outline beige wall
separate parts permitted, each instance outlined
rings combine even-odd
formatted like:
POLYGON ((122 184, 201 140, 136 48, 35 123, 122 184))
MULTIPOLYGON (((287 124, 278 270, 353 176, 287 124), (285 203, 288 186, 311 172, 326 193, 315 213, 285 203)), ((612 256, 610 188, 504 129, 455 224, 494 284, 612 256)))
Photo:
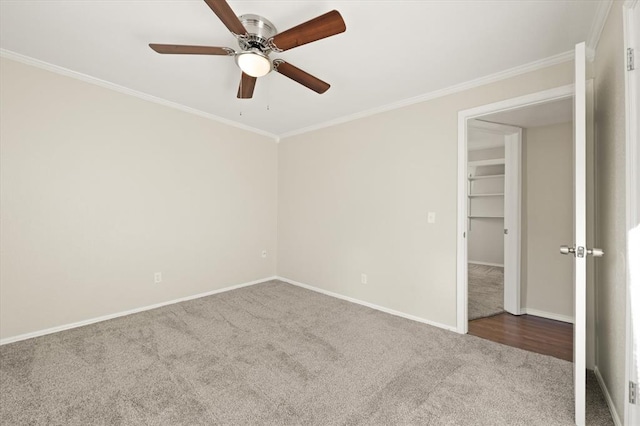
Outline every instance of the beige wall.
MULTIPOLYGON (((485 264, 504 267, 504 222, 502 219, 484 218, 475 218, 470 221, 468 236, 468 262, 471 263, 485 264)), ((503 204, 502 200, 495 200, 499 201, 503 204)))
POLYGON ((457 113, 461 110, 571 83, 573 79, 573 64, 569 62, 456 94, 286 139, 279 144, 278 274, 284 277, 449 326, 456 326, 457 113), (436 224, 427 224, 428 211, 436 211, 436 224), (368 284, 360 284, 360 273, 368 273, 368 284))
POLYGON ((1 213, 0 337, 4 338, 124 311, 275 275, 276 234, 277 146, 274 141, 262 136, 2 58, 0 65, 1 171, 0 181, 1 213), (153 274, 159 270, 164 275, 162 284, 153 284, 153 274), (261 259, 261 249, 268 249, 269 257, 261 259))
POLYGON ((625 375, 625 292, 626 279, 625 160, 624 44, 623 39, 622 2, 614 2, 607 20, 596 51, 595 68, 596 124, 596 216, 597 220, 596 245, 604 250, 606 256, 596 261, 597 279, 597 365, 611 396, 618 415, 622 420, 624 413, 625 375))
POLYGON ((522 264, 522 306, 528 310, 535 310, 562 316, 573 318, 573 275, 572 262, 567 257, 559 255, 558 249, 560 245, 569 244, 573 239, 573 123, 565 123, 548 126, 528 128, 524 130, 522 157, 522 264))

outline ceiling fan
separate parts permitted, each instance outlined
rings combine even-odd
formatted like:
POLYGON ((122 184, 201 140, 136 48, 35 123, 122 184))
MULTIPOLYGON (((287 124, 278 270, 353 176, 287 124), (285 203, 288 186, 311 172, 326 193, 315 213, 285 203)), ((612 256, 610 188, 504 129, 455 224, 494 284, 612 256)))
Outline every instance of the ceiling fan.
POLYGON ((257 78, 275 71, 320 94, 327 91, 331 85, 281 59, 271 60, 268 55, 272 52, 281 52, 344 32, 347 28, 339 12, 334 10, 282 32, 278 33, 274 25, 262 16, 251 14, 237 16, 225 0, 205 0, 205 2, 237 39, 240 50, 236 52, 233 48, 225 47, 162 44, 148 44, 155 51, 162 54, 187 54, 233 56, 237 65, 242 71, 237 97, 241 99, 252 98, 257 78))

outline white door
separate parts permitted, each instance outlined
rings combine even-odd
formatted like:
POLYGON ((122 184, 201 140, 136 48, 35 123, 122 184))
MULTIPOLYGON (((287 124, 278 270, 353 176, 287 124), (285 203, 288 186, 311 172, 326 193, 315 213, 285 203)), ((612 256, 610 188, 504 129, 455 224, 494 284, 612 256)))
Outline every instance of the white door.
POLYGON ((575 315, 574 330, 574 382, 575 404, 575 424, 581 426, 585 424, 586 357, 586 68, 585 42, 575 46, 575 66, 574 125, 574 228, 575 259, 574 268, 575 315))
POLYGON ((575 409, 575 423, 579 426, 583 426, 585 422, 586 358, 586 269, 587 255, 602 256, 602 251, 598 249, 589 249, 586 245, 586 92, 585 69, 585 43, 579 43, 575 48, 574 132, 574 242, 569 246, 561 246, 561 254, 572 254, 574 261, 574 383, 575 409))

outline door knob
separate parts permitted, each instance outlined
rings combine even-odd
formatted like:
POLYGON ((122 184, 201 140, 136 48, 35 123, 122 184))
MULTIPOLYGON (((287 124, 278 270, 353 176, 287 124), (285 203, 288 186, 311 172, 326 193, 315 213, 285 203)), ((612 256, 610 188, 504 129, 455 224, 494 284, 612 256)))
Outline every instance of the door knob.
POLYGON ((570 247, 566 245, 561 245, 560 248, 560 253, 564 255, 567 255, 571 253, 575 253, 575 247, 570 247))
MULTIPOLYGON (((585 254, 585 248, 580 246, 576 250, 576 247, 570 247, 566 245, 562 245, 560 248, 560 253, 564 255, 571 254, 576 254, 577 252, 577 257, 583 258, 585 254)), ((594 257, 600 257, 604 256, 604 251, 599 248, 594 248, 592 249, 586 249, 586 254, 591 255, 594 257)))
POLYGON ((591 249, 587 249, 587 254, 591 255, 594 257, 602 257, 604 256, 604 252, 602 249, 598 248, 595 248, 591 249))

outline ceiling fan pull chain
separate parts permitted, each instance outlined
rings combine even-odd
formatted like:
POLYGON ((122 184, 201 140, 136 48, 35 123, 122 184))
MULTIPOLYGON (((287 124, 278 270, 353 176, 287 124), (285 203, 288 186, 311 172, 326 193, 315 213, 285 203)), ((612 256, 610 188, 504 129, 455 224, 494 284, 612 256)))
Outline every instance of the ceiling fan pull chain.
POLYGON ((269 80, 268 79, 266 83, 267 87, 266 89, 267 93, 267 97, 266 110, 269 111, 270 109, 271 88, 271 81, 269 80))

